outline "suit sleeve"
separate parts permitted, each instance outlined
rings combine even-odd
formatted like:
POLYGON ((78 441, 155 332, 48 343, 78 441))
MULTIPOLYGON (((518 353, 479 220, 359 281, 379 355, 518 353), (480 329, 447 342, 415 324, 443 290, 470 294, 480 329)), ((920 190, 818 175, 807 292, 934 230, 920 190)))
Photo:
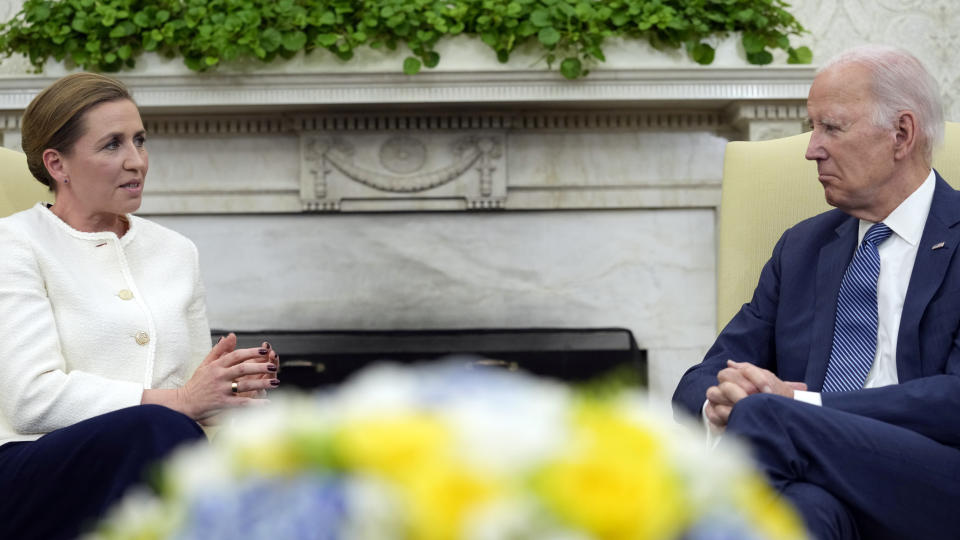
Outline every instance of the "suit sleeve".
POLYGON ((788 229, 776 244, 772 256, 762 269, 758 284, 750 302, 744 305, 721 332, 701 363, 690 368, 682 377, 672 399, 675 414, 687 414, 699 417, 705 398, 706 390, 717 383, 717 375, 725 366, 728 359, 755 364, 775 372, 775 324, 780 292, 780 270, 781 254, 790 233, 788 229))

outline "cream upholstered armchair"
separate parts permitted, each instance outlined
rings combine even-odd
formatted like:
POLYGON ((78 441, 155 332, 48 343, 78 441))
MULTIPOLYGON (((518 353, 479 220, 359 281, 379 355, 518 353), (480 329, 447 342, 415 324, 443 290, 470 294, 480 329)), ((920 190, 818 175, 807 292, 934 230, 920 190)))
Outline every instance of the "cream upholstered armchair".
MULTIPOLYGON (((801 220, 829 209, 817 176, 816 164, 803 158, 810 133, 775 140, 750 142, 731 142, 726 145, 717 244, 717 319, 718 331, 724 327, 744 303, 750 300, 763 265, 769 258, 776 242, 784 230, 801 220)), ((956 188, 960 188, 960 123, 947 122, 945 142, 934 154, 934 168, 956 188)))
POLYGON ((0 147, 0 217, 4 217, 16 212, 29 208, 39 201, 52 201, 52 195, 49 190, 34 178, 27 167, 26 158, 23 153, 0 147))

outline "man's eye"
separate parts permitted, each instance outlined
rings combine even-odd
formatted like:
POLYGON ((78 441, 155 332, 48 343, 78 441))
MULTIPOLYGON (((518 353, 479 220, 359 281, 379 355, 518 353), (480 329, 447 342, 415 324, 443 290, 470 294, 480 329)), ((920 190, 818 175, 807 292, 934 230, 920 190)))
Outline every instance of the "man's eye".
POLYGON ((145 145, 146 139, 144 136, 138 136, 134 138, 134 144, 138 147, 142 147, 145 145))
POLYGON ((115 139, 106 144, 104 148, 107 149, 113 150, 119 148, 119 142, 115 139))

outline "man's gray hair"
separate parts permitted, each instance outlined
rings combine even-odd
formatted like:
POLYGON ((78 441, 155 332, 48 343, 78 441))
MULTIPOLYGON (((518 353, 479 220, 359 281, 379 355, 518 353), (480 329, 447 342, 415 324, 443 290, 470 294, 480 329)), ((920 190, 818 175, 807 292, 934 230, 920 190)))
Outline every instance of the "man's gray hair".
POLYGON ((917 120, 920 147, 929 161, 934 148, 942 143, 944 135, 944 122, 942 101, 938 83, 915 56, 901 48, 879 45, 863 45, 842 52, 830 59, 819 69, 818 73, 833 66, 850 63, 859 64, 869 69, 873 76, 874 108, 873 121, 878 127, 892 128, 898 112, 908 110, 913 112, 917 120))

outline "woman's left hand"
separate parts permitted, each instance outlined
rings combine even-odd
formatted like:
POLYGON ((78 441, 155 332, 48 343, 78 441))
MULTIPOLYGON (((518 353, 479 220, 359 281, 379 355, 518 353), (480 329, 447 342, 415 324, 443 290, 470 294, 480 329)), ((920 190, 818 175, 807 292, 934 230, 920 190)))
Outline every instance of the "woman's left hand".
MULTIPOLYGON (((264 341, 261 345, 261 349, 265 349, 269 352, 263 359, 264 362, 269 362, 276 366, 276 371, 272 373, 252 374, 241 377, 236 380, 276 379, 279 372, 279 355, 268 341, 264 341)), ((253 390, 255 391, 239 392, 238 396, 258 399, 264 399, 267 395, 267 390, 253 390)))

